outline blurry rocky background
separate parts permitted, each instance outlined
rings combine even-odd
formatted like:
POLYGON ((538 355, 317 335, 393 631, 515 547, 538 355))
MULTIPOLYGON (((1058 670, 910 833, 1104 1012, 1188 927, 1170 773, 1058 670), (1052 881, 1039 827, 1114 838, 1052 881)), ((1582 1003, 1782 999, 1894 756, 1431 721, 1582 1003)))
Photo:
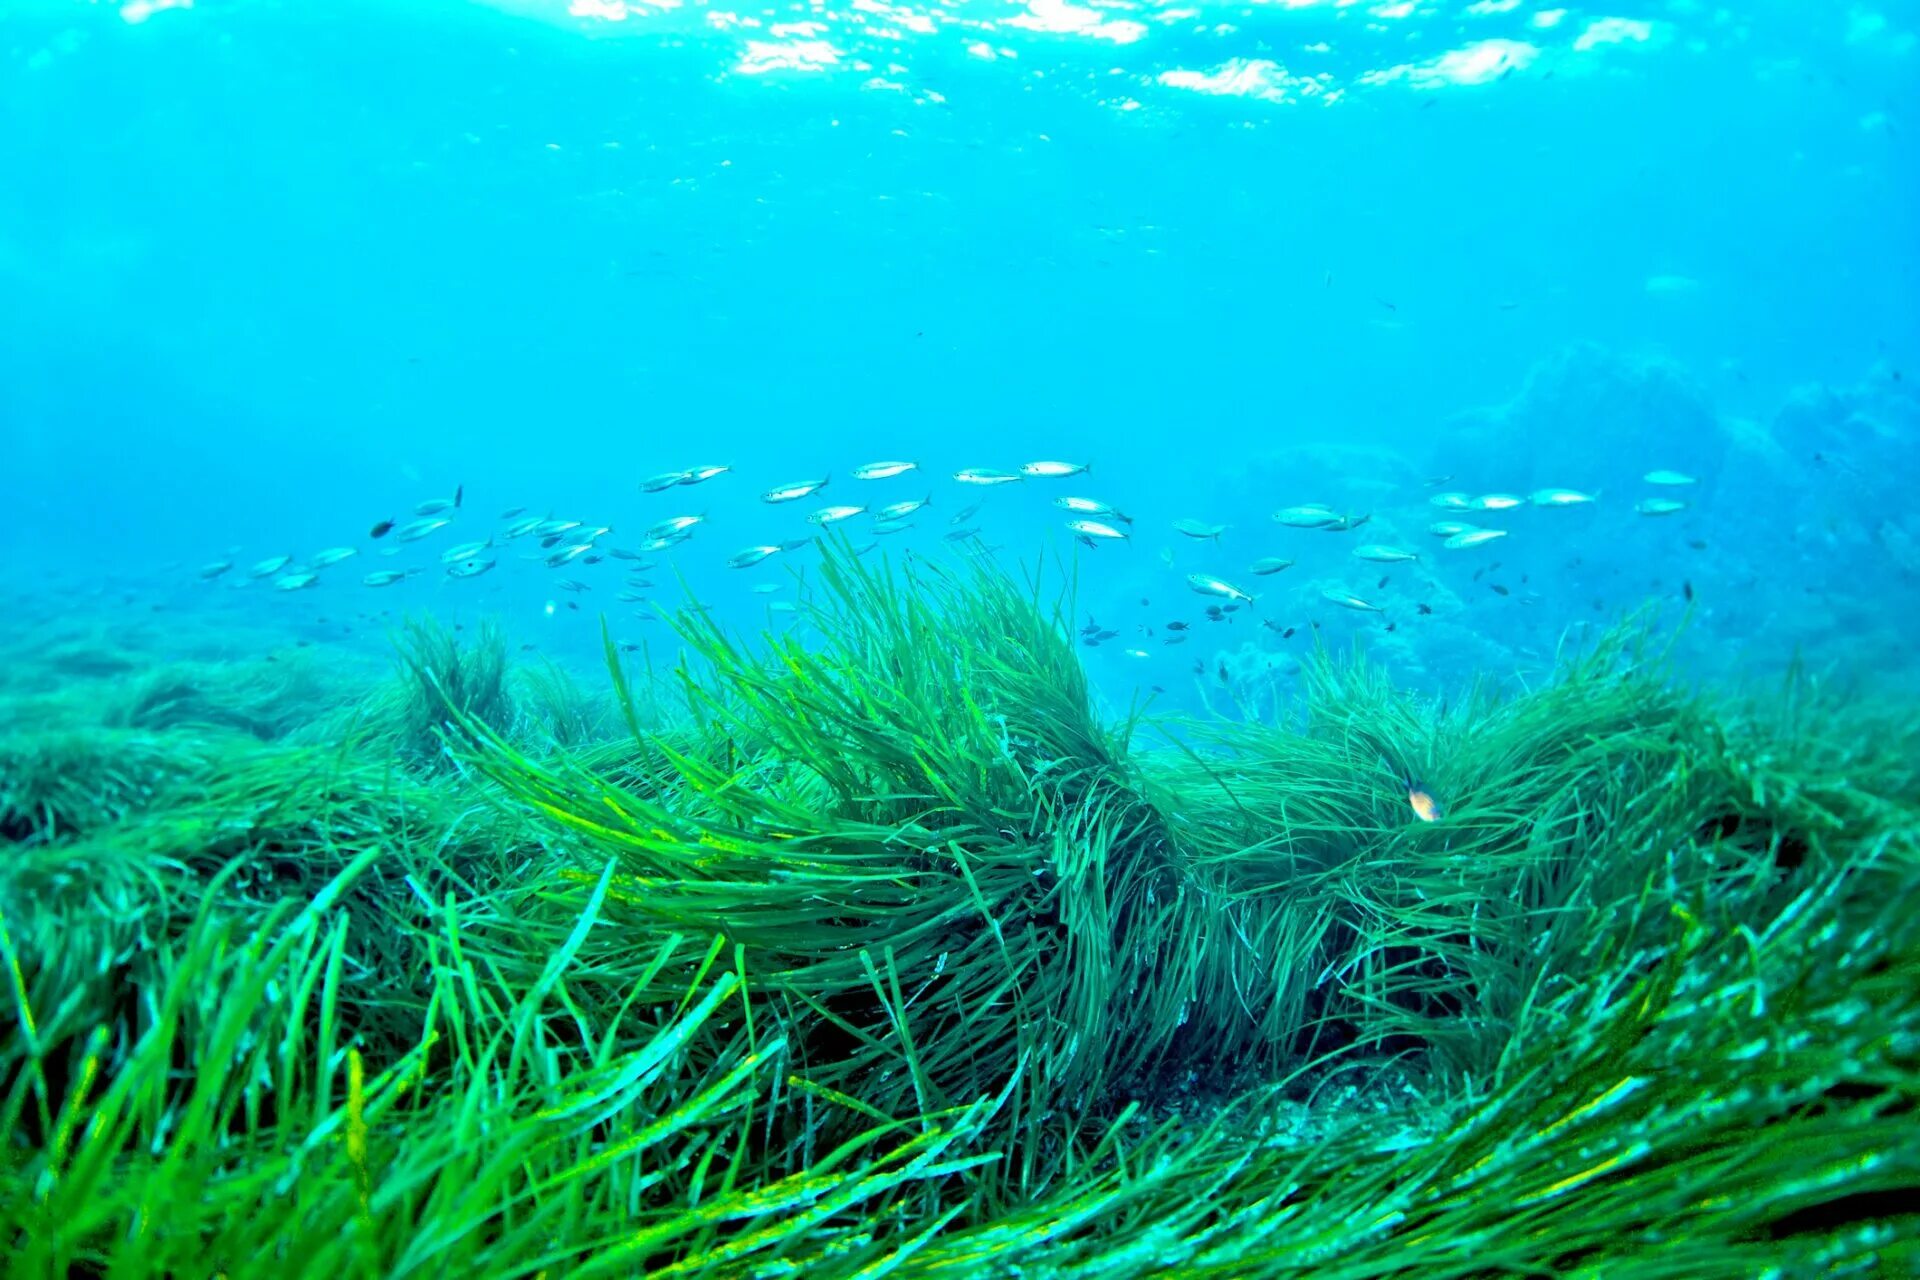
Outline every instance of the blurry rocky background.
POLYGON ((1580 344, 1539 363, 1509 402, 1460 413, 1438 424, 1419 454, 1370 446, 1359 429, 1353 441, 1278 448, 1224 479, 1216 502, 1190 514, 1230 526, 1216 545, 1135 524, 1142 562, 1118 582, 1094 576, 1087 612, 1122 635, 1099 646, 1094 661, 1113 684, 1146 665, 1169 698, 1199 697, 1216 706, 1281 702, 1298 653, 1314 642, 1361 645, 1399 680, 1445 693, 1475 678, 1524 680, 1549 666, 1560 647, 1641 608, 1652 608, 1684 675, 1763 682, 1795 662, 1869 688, 1920 683, 1920 396, 1898 368, 1882 362, 1849 386, 1802 386, 1765 421, 1720 414, 1698 383, 1677 365, 1580 344), (1451 513, 1429 505, 1435 492, 1527 494, 1554 486, 1596 494, 1593 505, 1451 513), (1257 605, 1207 620, 1204 600, 1171 585, 1166 563, 1184 572, 1215 572, 1258 594, 1257 605), (1371 517, 1361 528, 1335 533, 1279 526, 1274 511, 1308 502, 1371 517), (1508 536, 1473 550, 1443 550, 1427 526, 1450 518, 1508 531, 1508 536), (1350 553, 1372 542, 1418 551, 1412 564, 1368 564, 1350 553), (1636 513, 1635 502, 1648 497, 1684 500, 1686 510, 1658 517, 1636 513), (1384 612, 1352 612, 1325 599, 1328 589, 1356 594, 1384 612), (1247 566, 1268 555, 1297 561, 1279 575, 1253 577, 1247 566), (1642 478, 1661 468, 1696 478, 1691 486, 1657 487, 1642 478), (1168 620, 1190 620, 1187 638, 1166 646, 1168 620))

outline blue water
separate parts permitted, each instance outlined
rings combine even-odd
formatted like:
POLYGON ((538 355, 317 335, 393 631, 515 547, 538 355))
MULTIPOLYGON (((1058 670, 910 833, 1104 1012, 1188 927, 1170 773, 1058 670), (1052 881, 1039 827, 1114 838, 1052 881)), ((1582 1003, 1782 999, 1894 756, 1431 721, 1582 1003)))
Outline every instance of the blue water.
POLYGON ((500 567, 467 583, 442 579, 438 551, 498 531, 505 507, 614 526, 613 546, 667 514, 710 518, 653 576, 666 603, 682 600, 673 569, 733 626, 785 625, 745 583, 786 580, 810 550, 742 574, 721 567, 738 547, 804 535, 813 501, 768 507, 764 488, 832 473, 820 500, 871 505, 932 494, 920 526, 875 552, 950 557, 948 518, 973 497, 949 473, 1050 458, 1092 463, 1090 475, 992 491, 980 523, 1003 564, 1078 555, 1080 609, 1122 634, 1086 655, 1103 689, 1189 688, 1322 635, 1369 646, 1410 680, 1443 683, 1549 659, 1562 637, 1654 599, 1676 622, 1690 590, 1697 658, 1765 670, 1802 653, 1854 672, 1910 677, 1920 575, 1920 406, 1912 381, 1920 330, 1920 5, 1637 4, 1586 9, 1527 3, 712 6, 405 3, 7 3, 0 19, 0 591, 54 613, 212 614, 359 645, 409 610, 502 618, 518 638, 560 655, 594 653, 603 611, 621 638, 662 634, 618 603, 620 561, 563 571, 593 588, 570 596, 523 539, 494 548, 500 567), (1510 536, 1488 551, 1440 552, 1425 479, 1474 493, 1563 485, 1598 493, 1591 508, 1505 512, 1510 536), (1109 500, 1134 518, 1128 545, 1076 548, 1050 499, 1068 492, 1109 500), (388 558, 368 527, 464 485, 459 521, 388 558), (273 593, 245 565, 344 543, 360 550, 309 591, 273 593), (1185 574, 1211 571, 1261 595, 1255 609, 1205 624, 1185 574), (1373 518, 1349 534, 1282 529, 1272 511, 1314 501, 1373 518), (1695 475, 1680 516, 1636 516, 1652 468, 1695 475), (735 468, 707 485, 641 495, 643 477, 708 462, 735 468), (848 470, 884 457, 920 462, 912 476, 862 486, 848 470), (1354 562, 1368 540, 1418 549, 1415 567, 1354 562), (1171 531, 1182 516, 1230 525, 1217 545, 1171 531), (413 564, 427 573, 377 592, 360 575, 413 564), (1333 586, 1383 605, 1378 616, 1327 605, 1333 586), (1246 573, 1269 554, 1299 562, 1271 579, 1246 573), (1167 620, 1194 620, 1193 640, 1164 646, 1167 620), (202 583, 195 567, 225 558, 237 569, 202 583))

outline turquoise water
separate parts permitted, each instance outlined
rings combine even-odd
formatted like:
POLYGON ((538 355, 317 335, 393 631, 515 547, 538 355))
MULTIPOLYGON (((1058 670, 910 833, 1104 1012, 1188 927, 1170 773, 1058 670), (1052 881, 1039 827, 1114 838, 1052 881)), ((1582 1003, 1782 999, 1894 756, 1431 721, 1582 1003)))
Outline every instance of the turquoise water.
POLYGON ((1366 645, 1406 679, 1441 684, 1543 664, 1564 638, 1651 600, 1676 622, 1691 601, 1690 653, 1711 667, 1771 670, 1798 654, 1873 679, 1910 677, 1920 555, 1920 404, 1912 385, 1920 275, 1914 156, 1917 6, 1445 3, 788 5, 761 8, 625 3, 9 3, 0 24, 0 360, 4 575, 16 628, 135 616, 379 649, 405 612, 502 619, 517 644, 568 658, 597 653, 602 615, 623 643, 663 644, 654 610, 695 597, 737 627, 792 625, 768 604, 804 592, 810 549, 729 570, 739 548, 809 537, 814 507, 932 498, 912 529, 875 539, 866 514, 841 527, 875 553, 1075 566, 1080 610, 1112 635, 1084 652, 1103 690, 1194 701, 1224 683, 1282 681, 1312 634, 1366 645), (707 517, 632 588, 624 560, 549 569, 531 537, 502 538, 506 509, 612 528, 592 545, 632 549, 665 516, 707 517), (1440 549, 1434 494, 1528 493, 1576 488, 1594 503, 1473 514, 1509 536, 1479 549, 1440 549), (1093 497, 1130 515, 1129 539, 1077 546, 1054 498, 1093 497), (969 490, 952 472, 1050 459, 1092 464, 1087 475, 969 490), (404 546, 370 529, 462 489, 450 526, 404 546), (1368 523, 1342 533, 1281 526, 1274 512, 1313 502, 1368 523), (1215 574, 1260 598, 1210 621, 1191 574, 1215 574), (644 494, 644 478, 706 463, 733 468, 707 483, 644 494), (449 580, 440 553, 482 539, 492 570, 449 580), (332 546, 357 552, 299 591, 272 587, 332 546), (982 497, 981 545, 948 541, 956 511, 982 497), (768 505, 765 489, 830 476, 818 499, 768 505), (904 477, 861 483, 852 468, 887 458, 920 464, 904 477), (1418 551, 1419 560, 1381 565, 1351 555, 1369 542, 1418 551), (1215 541, 1176 532, 1180 518, 1228 526, 1215 541), (1687 508, 1651 518, 1633 504, 1667 494, 1687 508), (366 587, 367 573, 418 568, 397 586, 366 587), (1642 479, 1661 468, 1698 481, 1668 490, 1642 479), (1353 593, 1384 612, 1340 608, 1326 593, 1353 593), (1262 556, 1296 561, 1271 577, 1249 571, 1262 556))
POLYGON ((25 1277, 1005 1277, 1920 1276, 1920 1062, 1920 503, 1920 152, 1920 2, 1281 0, 1260 4, 826 2, 755 8, 625 0, 0 0, 0 1274, 25 1277))

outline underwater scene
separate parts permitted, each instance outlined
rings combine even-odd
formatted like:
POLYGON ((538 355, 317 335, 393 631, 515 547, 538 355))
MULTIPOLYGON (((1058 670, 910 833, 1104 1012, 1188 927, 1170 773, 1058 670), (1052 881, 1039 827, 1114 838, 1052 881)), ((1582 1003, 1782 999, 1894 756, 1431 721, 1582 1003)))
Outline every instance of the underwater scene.
POLYGON ((855 1278, 1901 1277, 1920 1271, 1920 1, 1241 0, 0 0, 0 1276, 29 1278, 855 1278))

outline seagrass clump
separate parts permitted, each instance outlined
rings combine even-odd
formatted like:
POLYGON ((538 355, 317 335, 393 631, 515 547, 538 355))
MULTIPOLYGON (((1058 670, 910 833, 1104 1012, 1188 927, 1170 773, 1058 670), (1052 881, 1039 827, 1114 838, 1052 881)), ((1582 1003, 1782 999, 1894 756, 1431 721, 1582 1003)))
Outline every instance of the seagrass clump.
POLYGON ((1401 692, 1360 656, 1315 655, 1286 718, 1265 724, 1103 714, 1077 661, 1066 604, 990 569, 870 568, 830 546, 795 630, 750 644, 687 612, 673 672, 630 671, 609 643, 610 713, 558 681, 517 687, 501 648, 416 629, 400 683, 328 744, 208 749, 182 725, 154 738, 171 781, 143 803, 27 805, 1 874, 0 1231, 22 1274, 624 1276, 1325 1276, 1899 1274, 1916 1266, 1920 1038, 1920 795, 1913 732, 1818 697, 1805 679, 1756 705, 1675 687, 1638 623, 1565 660, 1556 680, 1512 699, 1470 689, 1445 706, 1401 692), (1439 801, 1431 822, 1409 804, 1409 778, 1439 801))

